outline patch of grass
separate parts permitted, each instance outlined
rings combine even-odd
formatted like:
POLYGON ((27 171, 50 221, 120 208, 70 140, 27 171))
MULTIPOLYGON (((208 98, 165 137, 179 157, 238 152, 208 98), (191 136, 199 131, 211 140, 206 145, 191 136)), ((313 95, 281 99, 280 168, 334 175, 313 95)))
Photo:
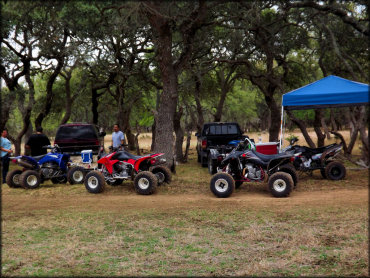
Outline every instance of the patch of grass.
POLYGON ((324 209, 311 207, 310 214, 317 216, 307 221, 308 214, 301 209, 278 214, 278 218, 272 211, 266 214, 264 221, 260 221, 260 211, 252 208, 248 214, 235 214, 234 210, 230 208, 223 210, 222 217, 217 210, 190 209, 186 211, 172 211, 171 214, 176 216, 177 221, 167 217, 169 212, 152 211, 143 213, 133 212, 126 214, 102 212, 86 213, 76 213, 68 211, 36 216, 37 221, 26 216, 15 219, 5 214, 3 241, 3 263, 2 270, 4 275, 34 275, 38 276, 57 275, 151 275, 274 275, 282 276, 319 275, 367 275, 367 228, 360 224, 367 220, 367 209, 363 207, 345 208, 332 207, 324 209), (184 225, 178 226, 178 221, 184 225))

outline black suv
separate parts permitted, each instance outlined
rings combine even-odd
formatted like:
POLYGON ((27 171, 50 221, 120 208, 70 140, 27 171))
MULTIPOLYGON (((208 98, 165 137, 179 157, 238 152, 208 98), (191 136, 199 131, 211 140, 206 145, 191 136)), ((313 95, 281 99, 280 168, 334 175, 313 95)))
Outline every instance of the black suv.
POLYGON ((99 132, 97 127, 95 125, 86 123, 70 123, 66 124, 60 125, 56 133, 54 144, 58 145, 64 153, 68 153, 74 155, 79 155, 83 149, 84 150, 91 149, 93 152, 93 154, 97 154, 99 150, 101 143, 101 138, 106 135, 105 132, 99 132))
POLYGON ((197 148, 198 162, 201 162, 202 167, 206 167, 208 164, 210 149, 217 149, 221 152, 226 153, 232 150, 234 146, 229 144, 230 141, 235 140, 242 140, 246 137, 241 130, 239 125, 235 122, 211 122, 204 124, 200 135, 199 133, 194 134, 198 137, 197 140, 197 148))

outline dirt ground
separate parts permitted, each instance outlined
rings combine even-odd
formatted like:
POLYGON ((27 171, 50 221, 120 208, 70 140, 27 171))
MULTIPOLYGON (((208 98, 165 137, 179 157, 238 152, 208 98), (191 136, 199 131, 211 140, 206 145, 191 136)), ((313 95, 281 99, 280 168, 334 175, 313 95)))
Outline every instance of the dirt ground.
POLYGON ((151 196, 131 195, 109 195, 107 194, 74 196, 71 198, 61 198, 49 196, 35 196, 7 194, 7 190, 3 190, 2 201, 2 205, 3 211, 7 211, 23 213, 46 210, 61 210, 68 209, 76 211, 124 211, 153 209, 164 211, 190 208, 215 209, 221 207, 238 207, 243 208, 247 207, 260 208, 266 208, 278 210, 288 210, 294 207, 300 207, 304 208, 308 207, 327 206, 344 206, 359 205, 368 203, 368 188, 360 189, 349 189, 309 192, 294 192, 290 198, 276 199, 267 194, 256 193, 252 192, 248 194, 235 194, 231 197, 227 199, 219 199, 210 194, 187 194, 165 195, 156 194, 151 196))

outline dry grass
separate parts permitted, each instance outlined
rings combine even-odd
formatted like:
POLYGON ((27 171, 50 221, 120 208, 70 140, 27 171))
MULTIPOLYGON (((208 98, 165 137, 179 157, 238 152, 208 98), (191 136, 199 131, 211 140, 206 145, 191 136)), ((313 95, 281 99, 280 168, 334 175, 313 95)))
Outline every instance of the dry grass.
POLYGON ((135 212, 85 212, 71 211, 55 212, 46 216, 44 211, 19 216, 8 212, 3 220, 3 275, 90 276, 96 275, 103 276, 126 275, 130 276, 159 275, 207 275, 256 275, 260 276, 269 275, 280 276, 311 275, 368 276, 367 208, 354 206, 345 208, 336 207, 314 208, 299 208, 288 211, 250 208, 189 209, 185 210, 172 209, 165 211, 158 209, 135 212))
MULTIPOLYGON (((175 276, 365 276, 369 276, 368 243, 368 171, 349 171, 345 180, 335 182, 322 179, 319 172, 312 176, 302 175, 298 187, 289 198, 276 199, 272 197, 263 183, 245 184, 228 199, 217 199, 209 192, 209 173, 197 163, 195 150, 191 149, 189 163, 178 165, 172 184, 160 187, 153 196, 140 196, 135 193, 131 182, 125 182, 122 186, 114 187, 108 186, 105 192, 97 195, 89 194, 82 185, 53 185, 48 182, 36 190, 12 189, 2 185, 2 274, 6 276, 145 276, 162 275, 175 276)), ((143 146, 150 145, 150 137, 144 134, 140 142, 143 146)))

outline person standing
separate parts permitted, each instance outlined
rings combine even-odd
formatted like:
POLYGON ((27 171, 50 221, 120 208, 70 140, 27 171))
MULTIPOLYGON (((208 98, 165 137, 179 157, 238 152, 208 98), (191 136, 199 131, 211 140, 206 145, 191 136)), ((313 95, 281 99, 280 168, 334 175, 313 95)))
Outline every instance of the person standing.
POLYGON ((50 141, 47 136, 43 133, 43 128, 41 127, 37 127, 36 129, 36 133, 30 136, 25 146, 26 149, 30 149, 31 151, 31 156, 37 156, 42 155, 47 153, 47 149, 42 147, 50 145, 50 141))
POLYGON ((6 128, 4 128, 1 135, 0 142, 1 157, 2 173, 2 183, 6 183, 6 176, 9 170, 10 154, 13 152, 11 148, 11 143, 8 139, 8 132, 6 128))
POLYGON ((115 148, 119 148, 121 144, 124 144, 125 140, 124 132, 120 131, 119 126, 118 124, 115 124, 113 128, 112 139, 112 147, 115 148))

